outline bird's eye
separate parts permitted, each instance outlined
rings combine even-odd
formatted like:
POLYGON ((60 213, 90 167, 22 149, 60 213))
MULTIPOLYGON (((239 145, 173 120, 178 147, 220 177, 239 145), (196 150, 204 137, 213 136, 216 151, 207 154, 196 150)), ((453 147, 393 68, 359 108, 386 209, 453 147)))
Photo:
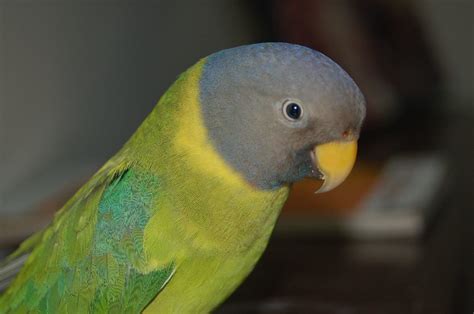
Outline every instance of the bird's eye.
POLYGON ((286 104, 285 104, 284 108, 283 108, 285 116, 290 120, 297 120, 301 118, 302 114, 302 109, 300 105, 294 102, 290 102, 286 104))

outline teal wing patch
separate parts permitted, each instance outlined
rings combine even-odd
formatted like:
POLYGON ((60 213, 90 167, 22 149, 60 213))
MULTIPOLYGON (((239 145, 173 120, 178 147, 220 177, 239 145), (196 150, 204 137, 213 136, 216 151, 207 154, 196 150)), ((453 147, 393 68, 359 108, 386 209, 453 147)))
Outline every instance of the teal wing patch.
POLYGON ((81 189, 57 216, 51 226, 43 231, 41 241, 33 251, 15 280, 5 294, 0 297, 0 312, 23 312, 126 313, 136 313, 141 311, 151 302, 172 276, 176 267, 172 262, 160 269, 145 273, 146 258, 143 246, 143 233, 146 225, 152 214, 152 204, 159 195, 159 181, 157 177, 122 164, 110 169, 103 169, 81 189))

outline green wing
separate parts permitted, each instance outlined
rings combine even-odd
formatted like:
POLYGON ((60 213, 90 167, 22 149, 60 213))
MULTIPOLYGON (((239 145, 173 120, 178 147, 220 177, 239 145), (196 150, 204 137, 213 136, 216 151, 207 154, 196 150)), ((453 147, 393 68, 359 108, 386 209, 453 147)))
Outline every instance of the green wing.
POLYGON ((14 257, 31 251, 20 272, 6 292, 0 298, 0 312, 34 312, 83 313, 87 312, 102 313, 136 313, 142 310, 151 302, 172 276, 176 265, 170 263, 162 268, 146 273, 141 272, 146 262, 143 246, 143 232, 152 212, 152 206, 158 195, 160 181, 157 177, 136 169, 131 165, 124 162, 110 162, 95 175, 65 206, 56 216, 52 225, 21 247, 14 257))

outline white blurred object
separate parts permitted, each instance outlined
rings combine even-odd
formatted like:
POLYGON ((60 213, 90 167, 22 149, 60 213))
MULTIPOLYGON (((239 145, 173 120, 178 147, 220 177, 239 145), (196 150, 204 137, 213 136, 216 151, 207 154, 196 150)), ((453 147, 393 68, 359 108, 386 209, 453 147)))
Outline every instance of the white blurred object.
POLYGON ((445 160, 437 155, 426 155, 422 156, 402 156, 394 158, 388 162, 373 190, 361 204, 355 214, 344 222, 344 227, 351 236, 364 239, 375 238, 406 238, 418 236, 423 230, 424 224, 429 214, 428 209, 440 190, 447 169, 445 160))

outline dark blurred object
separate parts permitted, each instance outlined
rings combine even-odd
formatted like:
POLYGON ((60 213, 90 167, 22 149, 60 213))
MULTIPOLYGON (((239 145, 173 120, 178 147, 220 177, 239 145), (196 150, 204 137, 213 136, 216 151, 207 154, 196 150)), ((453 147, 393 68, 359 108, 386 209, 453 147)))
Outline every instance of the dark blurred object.
POLYGON ((427 43, 426 34, 416 14, 414 2, 406 0, 398 1, 365 0, 355 1, 343 0, 335 1, 313 0, 275 0, 273 20, 275 24, 275 33, 278 40, 301 44, 321 51, 335 60, 352 76, 362 89, 368 101, 368 125, 375 124, 380 125, 399 117, 406 111, 417 107, 429 111, 433 110, 431 104, 441 83, 437 64, 434 60, 432 48, 427 43))

